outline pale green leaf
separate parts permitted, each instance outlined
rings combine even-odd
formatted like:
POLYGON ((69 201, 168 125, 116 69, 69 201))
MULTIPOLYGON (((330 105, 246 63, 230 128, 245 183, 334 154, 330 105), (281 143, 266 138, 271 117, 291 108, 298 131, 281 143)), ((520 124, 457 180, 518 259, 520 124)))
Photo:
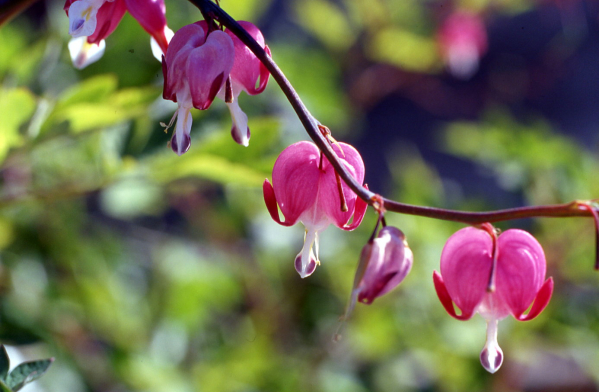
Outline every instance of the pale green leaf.
POLYGON ((224 184, 235 184, 253 186, 257 187, 261 186, 265 176, 263 173, 252 169, 242 163, 235 163, 221 157, 205 154, 192 154, 188 153, 180 157, 174 156, 175 160, 169 160, 169 163, 155 167, 152 172, 157 181, 166 182, 186 177, 198 177, 210 180, 224 184))
POLYGON ((368 47, 368 56, 373 60, 386 63, 411 71, 431 73, 436 72, 440 69, 440 61, 437 47, 435 41, 428 37, 417 35, 411 32, 397 28, 388 28, 381 31, 374 35, 368 47))
POLYGON ((103 103, 109 95, 117 89, 118 82, 116 76, 111 74, 105 74, 90 78, 75 85, 62 94, 56 107, 56 111, 62 109, 74 104, 87 103, 103 103))
POLYGON ((0 111, 2 118, 0 122, 0 161, 2 161, 10 148, 16 145, 20 142, 19 127, 31 117, 35 109, 36 100, 33 94, 25 88, 19 88, 10 90, 0 90, 0 111))
POLYGON ((302 24, 326 45, 334 50, 345 51, 354 43, 356 36, 356 29, 351 27, 345 12, 331 2, 324 0, 304 0, 306 1, 297 2, 296 11, 302 24))
POLYGON ((63 111, 58 118, 60 120, 66 120, 70 121, 71 127, 74 132, 80 132, 93 129, 115 125, 140 113, 140 111, 125 110, 117 106, 109 104, 84 104, 74 105, 63 111))

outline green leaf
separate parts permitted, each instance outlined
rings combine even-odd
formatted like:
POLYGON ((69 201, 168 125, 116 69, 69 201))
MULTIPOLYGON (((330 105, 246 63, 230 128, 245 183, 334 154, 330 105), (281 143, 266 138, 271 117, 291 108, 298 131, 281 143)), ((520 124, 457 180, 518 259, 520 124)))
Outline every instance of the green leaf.
POLYGON ((0 379, 5 380, 7 376, 10 365, 9 358, 5 348, 4 345, 0 345, 1 349, 0 350, 0 379))
POLYGON ((74 133, 115 125, 139 113, 136 111, 126 111, 118 107, 111 104, 97 104, 83 103, 78 105, 74 105, 63 111, 58 118, 60 120, 68 120, 74 133))
POLYGON ((3 380, 0 380, 0 392, 13 392, 5 383, 3 380))
POLYGON ((350 25, 347 16, 343 10, 332 2, 320 0, 304 0, 306 1, 297 2, 296 11, 300 18, 300 22, 326 45, 334 50, 345 51, 354 43, 356 36, 355 28, 350 25))
POLYGON ((54 360, 52 357, 51 359, 40 360, 22 363, 10 372, 5 383, 15 392, 21 389, 24 385, 37 379, 45 373, 54 360))
POLYGON ((19 127, 29 119, 35 109, 36 103, 35 97, 27 88, 19 88, 15 89, 7 90, 0 89, 0 112, 2 116, 0 123, 0 163, 4 158, 10 148, 20 143, 21 137, 19 134, 19 127))
POLYGON ((156 165, 151 173, 158 182, 166 182, 186 177, 198 177, 224 184, 234 184, 260 187, 266 176, 265 173, 251 169, 247 165, 235 163, 217 156, 205 154, 188 154, 181 157, 176 156, 172 163, 160 166, 156 165))
POLYGON ((65 108, 73 104, 88 103, 103 103, 107 97, 117 89, 118 83, 116 76, 111 74, 104 74, 88 79, 70 88, 61 95, 59 102, 56 107, 56 110, 65 108))
POLYGON ((368 46, 368 56, 373 60, 387 63, 411 71, 433 73, 438 71, 440 63, 437 46, 432 38, 415 34, 409 31, 397 28, 383 29, 373 36, 371 43, 368 46))

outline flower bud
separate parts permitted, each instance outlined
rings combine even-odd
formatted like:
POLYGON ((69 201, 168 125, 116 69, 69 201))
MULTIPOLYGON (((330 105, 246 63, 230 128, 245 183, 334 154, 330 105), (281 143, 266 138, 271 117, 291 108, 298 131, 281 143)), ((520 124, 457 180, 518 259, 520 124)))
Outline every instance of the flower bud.
POLYGON ((385 226, 378 234, 371 244, 364 246, 370 248, 367 257, 366 266, 357 288, 358 292, 358 301, 367 304, 373 303, 374 299, 387 293, 400 284, 410 271, 413 263, 413 255, 405 240, 405 236, 399 229, 389 226, 385 226))

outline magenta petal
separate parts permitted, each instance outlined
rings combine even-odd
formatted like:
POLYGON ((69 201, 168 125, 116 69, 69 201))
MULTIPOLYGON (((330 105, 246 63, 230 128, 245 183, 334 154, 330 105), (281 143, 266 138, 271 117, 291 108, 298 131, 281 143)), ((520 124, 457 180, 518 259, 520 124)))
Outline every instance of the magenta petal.
POLYGON ((552 278, 549 278, 543 285, 537 294, 531 309, 527 315, 521 314, 514 314, 514 317, 521 321, 528 321, 533 319, 541 313, 545 308, 549 302, 551 298, 553 290, 554 283, 552 278))
POLYGON ((216 30, 209 34, 204 45, 192 50, 189 55, 186 68, 186 74, 189 84, 190 93, 194 107, 201 110, 207 109, 211 104, 218 92, 224 84, 233 64, 234 56, 234 49, 233 44, 229 36, 220 30, 216 30))
POLYGON ((438 272, 434 271, 433 276, 434 286, 439 299, 441 303, 449 315, 459 320, 467 320, 471 318, 473 314, 473 310, 466 314, 463 310, 461 315, 457 315, 455 311, 452 299, 448 292, 442 277, 438 272))
POLYGON ((98 44, 115 30, 123 17, 127 9, 124 0, 115 0, 111 2, 107 1, 100 7, 96 16, 97 20, 96 28, 93 34, 88 37, 87 42, 98 44))
MULTIPOLYGON (((175 34, 170 43, 163 63, 163 73, 165 76, 163 98, 177 102, 177 92, 181 93, 187 89, 187 63, 191 51, 203 45, 206 39, 204 26, 197 24, 191 24, 183 27, 175 34)), ((191 106, 191 102, 185 104, 191 106)))
POLYGON ((347 225, 341 227, 342 229, 347 231, 351 231, 357 228, 361 223, 364 217, 368 207, 368 203, 361 199, 362 198, 357 198, 355 203, 355 207, 353 216, 353 220, 351 224, 347 225))
POLYGON ((284 226, 291 226, 295 224, 296 220, 288 222, 287 221, 283 222, 280 219, 278 211, 276 198, 273 187, 266 178, 263 184, 263 192, 265 203, 270 214, 273 220, 278 223, 284 226))
POLYGON ((498 256, 496 276, 496 294, 507 307, 513 315, 522 315, 532 303, 545 279, 546 265, 543 249, 536 239, 530 233, 516 229, 510 229, 501 234, 498 239, 498 256))
MULTIPOLYGON (((323 167, 323 173, 320 182, 319 209, 328 216, 337 227, 343 228, 349 221, 354 213, 356 206, 357 195, 341 179, 342 190, 348 209, 347 211, 342 211, 340 197, 335 171, 328 159, 324 158, 323 167)), ((363 183, 365 170, 363 161, 358 151, 350 145, 343 143, 336 143, 332 146, 339 158, 355 180, 359 183, 363 183)))
POLYGON ((274 165, 272 177, 274 191, 281 210, 287 222, 296 222, 303 213, 313 207, 319 195, 319 179, 321 174, 318 168, 320 157, 320 153, 317 147, 312 143, 305 141, 301 141, 286 148, 279 156, 274 165))
MULTIPOLYGON (((238 91, 243 90, 252 95, 260 93, 265 87, 268 80, 269 74, 260 61, 247 46, 240 41, 235 35, 228 30, 225 31, 232 38, 235 48, 235 62, 231 72, 232 81, 235 86, 234 90, 238 91)), ((237 21, 241 26, 258 42, 260 46, 266 49, 263 35, 257 27, 250 22, 244 21, 237 21)))
POLYGON ((168 43, 164 34, 164 30, 166 26, 165 7, 164 0, 125 0, 129 13, 139 22, 143 29, 151 35, 157 41, 164 54, 167 51, 168 43))
POLYGON ((473 227, 467 227, 456 232, 449 238, 442 251, 440 267, 445 285, 450 296, 463 313, 472 314, 484 298, 492 266, 492 256, 493 240, 487 232, 473 227))

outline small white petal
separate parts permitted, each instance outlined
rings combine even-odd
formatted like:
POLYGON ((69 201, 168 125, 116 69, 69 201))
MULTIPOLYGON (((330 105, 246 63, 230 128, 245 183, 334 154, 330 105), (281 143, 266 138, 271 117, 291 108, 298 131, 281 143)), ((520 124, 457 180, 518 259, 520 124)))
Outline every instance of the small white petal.
POLYGON ((80 0, 73 2, 69 8, 69 33, 74 38, 92 35, 95 31, 97 23, 97 13, 99 9, 105 1, 103 0, 80 0))
POLYGON ((71 39, 68 45, 69 50, 74 67, 81 70, 90 64, 99 60, 102 56, 105 50, 105 41, 103 40, 98 44, 91 44, 87 42, 87 37, 80 37, 71 39))
POLYGON ((503 353, 497 342, 497 332, 498 320, 489 320, 487 323, 487 339, 484 347, 480 355, 480 360, 483 367, 490 373, 494 373, 501 367, 503 360, 503 353))
POLYGON ((239 106, 237 97, 236 96, 232 103, 227 103, 227 105, 231 114, 232 121, 232 125, 231 132, 233 139, 239 144, 247 147, 249 144, 250 135, 250 131, 248 125, 248 119, 247 115, 243 112, 239 106))

